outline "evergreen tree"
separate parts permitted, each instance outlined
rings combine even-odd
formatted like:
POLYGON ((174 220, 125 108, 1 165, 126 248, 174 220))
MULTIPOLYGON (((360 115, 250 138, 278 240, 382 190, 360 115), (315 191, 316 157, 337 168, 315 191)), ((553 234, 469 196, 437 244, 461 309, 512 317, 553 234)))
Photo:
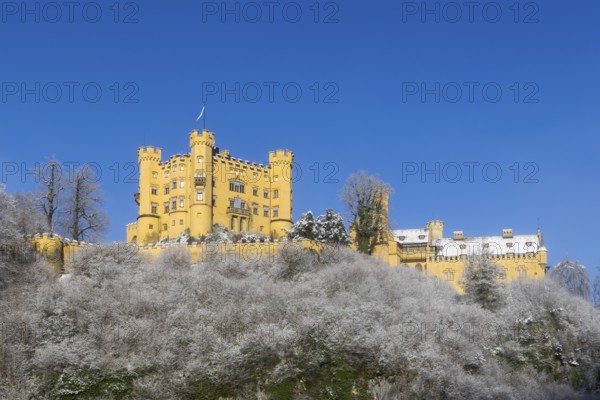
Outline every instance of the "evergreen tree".
POLYGON ((465 266, 462 279, 458 282, 464 290, 466 297, 476 303, 480 304, 483 308, 491 310, 497 309, 503 302, 502 287, 498 280, 499 277, 503 272, 502 268, 492 262, 484 255, 470 257, 465 266))
POLYGON ((296 223, 292 227, 288 232, 288 238, 293 240, 296 239, 300 239, 317 240, 319 230, 317 225, 318 221, 314 217, 313 213, 310 210, 300 217, 296 223))
POLYGON ((348 245, 352 240, 346 230, 342 217, 331 209, 328 209, 324 215, 319 216, 317 223, 317 241, 325 243, 348 245))

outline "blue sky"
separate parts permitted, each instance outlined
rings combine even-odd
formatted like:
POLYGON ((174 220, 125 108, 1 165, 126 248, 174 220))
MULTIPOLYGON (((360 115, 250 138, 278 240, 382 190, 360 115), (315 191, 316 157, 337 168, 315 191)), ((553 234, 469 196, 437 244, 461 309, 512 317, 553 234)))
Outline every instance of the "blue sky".
POLYGON ((483 2, 471 9, 462 2, 341 1, 327 2, 270 2, 153 1, 136 2, 81 2, 75 9, 33 2, 3 2, 0 14, 0 83, 0 178, 10 191, 31 190, 36 184, 27 170, 55 155, 60 161, 100 165, 107 212, 113 224, 105 240, 124 240, 126 223, 136 220, 136 206, 132 197, 137 185, 127 180, 139 145, 162 146, 166 155, 187 151, 189 130, 203 126, 195 121, 204 99, 207 103, 207 128, 215 132, 219 146, 244 159, 266 162, 270 149, 292 149, 303 174, 294 185, 294 217, 309 209, 319 213, 329 207, 344 211, 337 195, 348 175, 361 169, 377 175, 394 187, 392 218, 397 228, 423 227, 430 218, 445 220, 447 234, 460 229, 467 235, 493 235, 510 226, 517 234, 534 232, 540 223, 553 265, 566 255, 594 269, 600 262, 594 243, 600 218, 599 197, 600 98, 599 3, 594 1, 483 2))

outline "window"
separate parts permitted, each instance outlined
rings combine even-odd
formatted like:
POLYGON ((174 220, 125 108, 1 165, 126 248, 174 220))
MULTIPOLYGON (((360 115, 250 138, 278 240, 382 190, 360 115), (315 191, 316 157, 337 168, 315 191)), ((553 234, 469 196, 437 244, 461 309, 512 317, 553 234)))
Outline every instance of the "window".
POLYGON ((196 193, 196 200, 199 201, 203 201, 203 191, 202 189, 198 189, 196 193))
POLYGON ((157 188, 156 186, 152 186, 151 189, 151 194, 153 195, 157 195, 157 188))
POLYGON ((179 225, 184 225, 184 220, 182 219, 179 220, 179 225))
POLYGON ((185 166, 183 165, 184 164, 180 165, 180 171, 184 171, 185 170, 185 166))
POLYGON ((262 231, 264 230, 264 226, 260 226, 259 231, 263 232, 262 231))
POLYGON ((185 182, 186 181, 182 180, 180 182, 180 188, 184 188, 184 184, 185 182))
POLYGON ((524 266, 520 266, 518 269, 518 275, 519 279, 522 279, 527 278, 527 271, 525 267, 524 266))
POLYGON ((445 272, 445 280, 448 281, 454 281, 454 272, 452 270, 448 270, 446 271, 445 272))
POLYGON ((236 192, 239 193, 245 193, 245 186, 243 183, 234 181, 230 181, 230 191, 236 192))
POLYGON ((164 194, 166 195, 170 194, 170 188, 167 184, 167 186, 165 186, 164 190, 164 194))
POLYGON ((167 224, 163 224, 163 231, 166 231, 168 229, 168 225, 167 224))
POLYGON ((258 205, 253 205, 253 213, 254 215, 258 215, 258 209, 259 209, 258 205))
POLYGON ((276 188, 273 192, 273 198, 275 199, 279 198, 279 190, 277 189, 276 188))
POLYGON ((182 196, 180 196, 179 201, 179 206, 180 208, 184 208, 185 207, 184 202, 184 197, 182 196))
POLYGON ((152 177, 153 179, 157 179, 158 175, 159 174, 155 171, 152 172, 152 177))
POLYGON ((156 203, 151 203, 151 213, 153 214, 157 214, 157 210, 158 204, 156 203))
POLYGON ((172 197, 172 201, 171 199, 172 205, 172 210, 176 210, 177 206, 177 199, 176 197, 172 197))
POLYGON ((203 157, 199 156, 197 158, 197 162, 198 164, 202 164, 203 162, 203 157))
POLYGON ((177 188, 177 182, 178 181, 174 180, 172 182, 172 188, 175 189, 177 188))
POLYGON ((245 201, 241 201, 240 203, 240 207, 241 209, 245 209, 246 207, 246 203, 245 201))
POLYGON ((203 171, 196 171, 196 177, 204 177, 203 171))
POLYGON ((175 226, 175 220, 172 220, 172 226, 175 226))
POLYGON ((253 196, 258 196, 258 189, 257 187, 253 187, 252 192, 253 196))
POLYGON ((169 202, 165 202, 164 205, 164 213, 167 214, 169 213, 169 202))
POLYGON ((270 198, 269 197, 269 191, 268 189, 264 189, 263 193, 263 197, 266 199, 270 198))
POLYGON ((269 217, 269 208, 267 207, 263 207, 263 213, 264 217, 269 217))
POLYGON ((216 202, 216 196, 213 196, 212 201, 212 206, 215 206, 216 202))
POLYGON ((273 179, 275 181, 273 182, 278 182, 279 180, 279 178, 276 174, 273 179))
POLYGON ((274 218, 278 217, 278 207, 274 207, 273 210, 273 216, 274 218))
POLYGON ((149 226, 149 230, 153 230, 154 226, 153 228, 153 224, 150 224, 149 226))

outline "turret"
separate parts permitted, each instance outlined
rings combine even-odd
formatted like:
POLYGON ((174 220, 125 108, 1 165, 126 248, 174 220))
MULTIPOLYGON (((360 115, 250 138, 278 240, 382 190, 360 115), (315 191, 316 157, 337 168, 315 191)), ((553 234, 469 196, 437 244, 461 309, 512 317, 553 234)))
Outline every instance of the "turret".
POLYGON ((190 235, 194 237, 199 237, 211 232, 213 223, 213 211, 212 207, 214 170, 213 159, 213 152, 215 145, 215 140, 214 133, 204 129, 201 133, 197 130, 193 130, 190 134, 191 162, 191 182, 190 211, 189 219, 190 223, 190 235))
POLYGON ((152 186, 157 186, 159 182, 158 175, 162 154, 162 149, 148 146, 139 148, 138 152, 139 174, 139 191, 135 198, 139 207, 137 228, 138 230, 137 239, 139 243, 144 243, 158 239, 159 231, 159 216, 152 212, 152 203, 157 202, 151 191, 152 186))
POLYGON ((294 158, 293 152, 289 150, 277 150, 269 153, 269 176, 271 184, 271 194, 270 198, 271 208, 271 234, 276 238, 286 235, 286 230, 291 228, 292 224, 292 186, 294 158))
POLYGON ((443 221, 429 221, 426 226, 428 231, 429 231, 429 244, 430 244, 435 240, 442 239, 443 237, 444 224, 443 221))

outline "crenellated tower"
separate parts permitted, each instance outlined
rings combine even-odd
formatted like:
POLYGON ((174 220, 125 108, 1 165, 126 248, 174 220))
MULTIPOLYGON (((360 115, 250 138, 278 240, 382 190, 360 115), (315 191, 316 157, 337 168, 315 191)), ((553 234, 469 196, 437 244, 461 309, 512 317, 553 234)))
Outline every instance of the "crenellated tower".
POLYGON ((286 230, 291 228, 292 224, 292 199, 293 195, 292 186, 293 176, 294 156, 292 151, 288 150, 279 150, 269 153, 269 177, 271 184, 271 235, 276 238, 286 235, 286 230))
POLYGON ((444 225, 443 221, 435 220, 437 221, 432 221, 428 222, 426 226, 429 233, 429 244, 430 244, 435 240, 442 239, 443 237, 444 225))
POLYGON ((135 194, 135 199, 138 206, 137 231, 137 236, 136 241, 142 242, 157 241, 153 239, 158 239, 160 218, 156 209, 152 209, 155 203, 154 196, 152 192, 152 187, 157 187, 159 180, 159 175, 162 153, 162 149, 148 146, 138 148, 139 180, 139 186, 138 193, 135 194))
POLYGON ((211 232, 213 224, 213 187, 214 171, 213 154, 215 146, 215 140, 214 133, 205 129, 201 133, 197 130, 193 130, 189 136, 190 140, 191 158, 190 156, 192 178, 191 183, 192 189, 190 207, 189 225, 190 235, 194 237, 199 237, 211 232))

